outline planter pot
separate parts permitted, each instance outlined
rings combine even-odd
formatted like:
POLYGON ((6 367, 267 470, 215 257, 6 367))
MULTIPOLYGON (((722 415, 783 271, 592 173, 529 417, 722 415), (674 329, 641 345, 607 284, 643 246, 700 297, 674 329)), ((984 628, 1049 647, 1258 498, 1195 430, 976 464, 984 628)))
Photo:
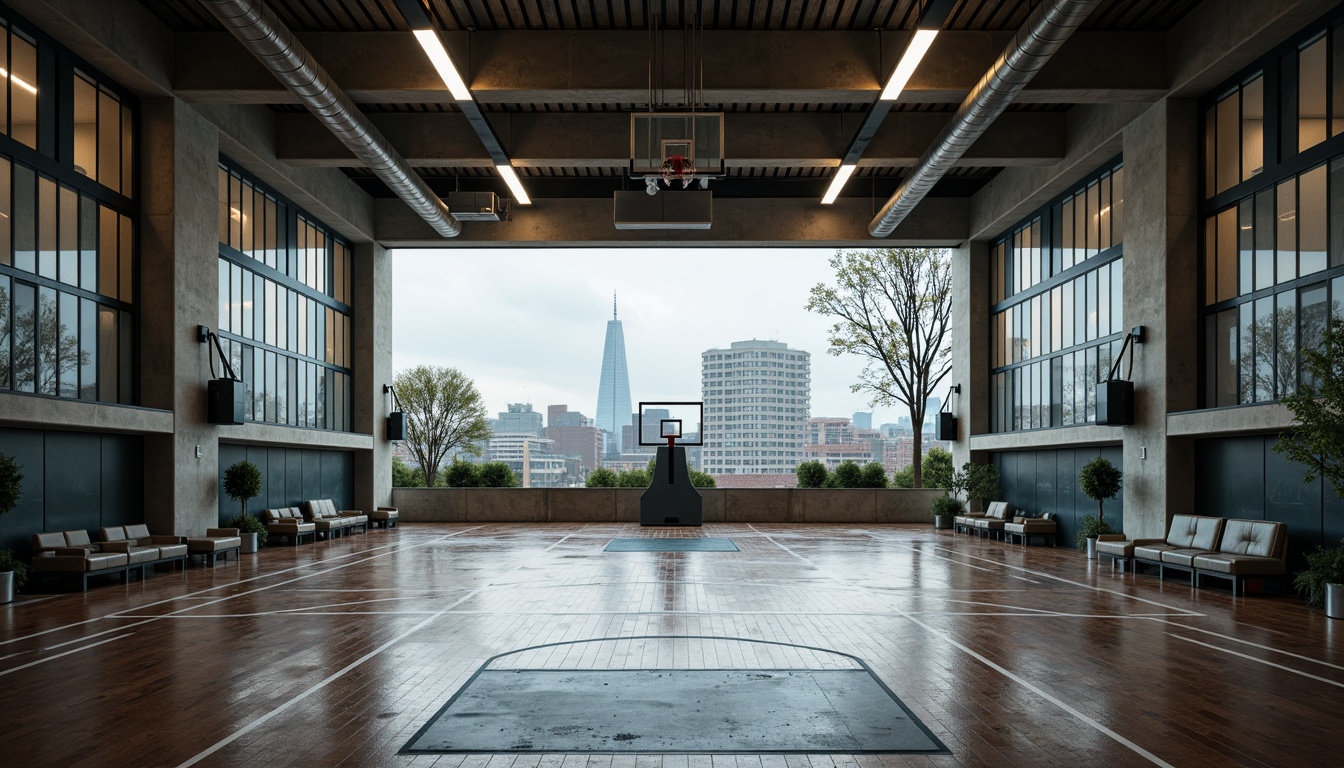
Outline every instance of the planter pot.
POLYGON ((1325 610, 1327 617, 1334 619, 1344 619, 1344 584, 1336 583, 1327 583, 1326 588, 1325 610))
POLYGON ((6 572, 0 572, 0 604, 7 604, 13 601, 14 593, 14 571, 8 571, 6 572))
POLYGON ((1096 560, 1096 549, 1097 537, 1086 537, 1086 558, 1089 560, 1096 560))
POLYGON ((953 517, 949 516, 934 516, 935 529, 949 529, 952 527, 953 517))
POLYGON ((248 533, 240 533, 241 543, 241 552, 245 554, 255 554, 258 550, 258 534, 254 532, 248 533))

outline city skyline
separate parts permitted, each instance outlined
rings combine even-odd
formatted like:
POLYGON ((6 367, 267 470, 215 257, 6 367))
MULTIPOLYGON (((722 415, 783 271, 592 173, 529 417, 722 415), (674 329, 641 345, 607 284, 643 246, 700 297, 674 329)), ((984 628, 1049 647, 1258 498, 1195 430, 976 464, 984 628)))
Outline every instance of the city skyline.
POLYGON ((873 424, 894 423, 906 412, 904 406, 870 407, 866 397, 848 391, 864 366, 861 358, 826 355, 828 319, 803 310, 809 288, 832 277, 829 249, 579 249, 563 262, 534 249, 396 251, 394 262, 393 354, 395 370, 422 364, 456 367, 475 381, 491 414, 507 410, 508 403, 561 404, 595 416, 605 323, 611 319, 612 292, 619 294, 632 402, 700 399, 701 353, 736 339, 776 340, 812 353, 812 416, 847 416, 857 411, 873 411, 873 424))

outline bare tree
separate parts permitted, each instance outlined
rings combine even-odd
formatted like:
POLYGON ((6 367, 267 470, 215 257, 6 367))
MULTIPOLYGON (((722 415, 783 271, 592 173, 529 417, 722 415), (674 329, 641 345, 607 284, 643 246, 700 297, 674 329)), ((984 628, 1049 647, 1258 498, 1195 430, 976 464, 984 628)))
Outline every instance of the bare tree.
POLYGON ((892 248, 861 251, 838 251, 829 262, 835 273, 834 285, 818 284, 812 288, 805 309, 837 320, 830 329, 830 355, 854 354, 867 359, 867 365, 851 391, 869 393, 873 405, 907 404, 913 429, 913 471, 915 487, 922 487, 922 430, 928 398, 950 373, 951 353, 949 342, 951 300, 949 259, 943 249, 911 248, 892 248))
POLYGON ((480 442, 489 439, 491 434, 482 398, 473 381, 456 369, 431 366, 420 366, 400 372, 395 378, 394 386, 398 400, 406 413, 407 421, 406 442, 424 471, 427 487, 434 487, 442 460, 452 449, 460 447, 476 455, 481 453, 480 442))

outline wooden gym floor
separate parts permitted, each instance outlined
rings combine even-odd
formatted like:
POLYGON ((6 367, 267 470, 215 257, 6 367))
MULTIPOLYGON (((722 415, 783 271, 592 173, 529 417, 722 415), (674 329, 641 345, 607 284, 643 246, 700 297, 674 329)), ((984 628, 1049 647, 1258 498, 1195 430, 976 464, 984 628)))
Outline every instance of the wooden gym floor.
POLYGON ((1022 548, 914 526, 707 525, 702 529, 642 529, 634 525, 405 525, 296 548, 281 546, 214 567, 157 573, 144 582, 100 583, 87 593, 28 596, 0 609, 0 763, 9 766, 367 766, 458 768, 815 768, 901 766, 1344 765, 1344 621, 1332 622, 1291 596, 1232 598, 1228 592, 1110 571, 1067 549, 1022 548), (519 665, 561 669, 673 668, 758 669, 795 663, 786 647, 713 639, 738 637, 832 650, 861 658, 949 750, 948 755, 397 754, 400 749, 491 656, 542 644, 637 636, 683 640, 575 643, 517 655, 519 665), (741 552, 653 553, 601 551, 615 537, 704 535, 733 538, 741 552))

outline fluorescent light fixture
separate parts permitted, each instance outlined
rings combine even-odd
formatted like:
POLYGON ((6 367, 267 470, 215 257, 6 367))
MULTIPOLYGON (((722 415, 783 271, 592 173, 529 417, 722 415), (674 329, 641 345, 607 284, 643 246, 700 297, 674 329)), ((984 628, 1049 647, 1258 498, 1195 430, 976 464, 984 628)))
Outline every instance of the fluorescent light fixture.
POLYGON ((16 75, 11 76, 9 72, 0 66, 0 77, 4 77, 9 78, 12 82, 33 95, 37 95, 38 91, 37 87, 28 83, 16 75))
POLYGON ((855 164, 842 164, 837 170, 821 202, 824 205, 831 205, 837 198, 840 192, 856 168, 855 164))
POLYGON ((914 72, 932 44, 938 33, 937 29, 917 29, 913 36, 879 98, 883 101, 894 101, 898 99, 914 72))
POLYGON ((504 164, 500 164, 495 167, 514 196, 515 201, 522 205, 530 205, 530 199, 527 194, 522 185, 519 178, 513 168, 509 165, 504 164))
POLYGON ((416 29, 413 33, 452 95, 456 99, 460 101, 468 101, 473 98, 469 89, 457 70, 442 43, 436 31, 431 29, 416 29))

